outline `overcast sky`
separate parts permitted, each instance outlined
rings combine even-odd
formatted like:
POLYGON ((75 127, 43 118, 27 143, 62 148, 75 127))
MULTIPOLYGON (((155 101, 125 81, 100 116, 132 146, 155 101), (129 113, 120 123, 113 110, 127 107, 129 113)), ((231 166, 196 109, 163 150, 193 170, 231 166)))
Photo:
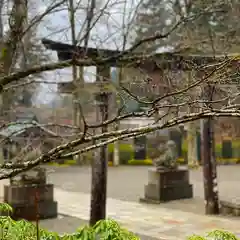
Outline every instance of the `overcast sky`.
MULTIPOLYGON (((97 10, 95 13, 95 17, 99 16, 101 10, 105 9, 104 12, 92 30, 89 43, 89 47, 95 47, 113 49, 122 49, 123 29, 123 21, 128 22, 132 17, 139 1, 140 0, 127 0, 126 11, 124 10, 125 2, 121 0, 109 0, 106 8, 104 8, 106 0, 97 1, 97 10)), ((71 43, 71 31, 70 31, 68 14, 67 10, 62 10, 46 17, 39 27, 39 38, 46 37, 53 40, 71 43)), ((56 86, 52 85, 51 86, 44 84, 41 88, 37 101, 43 103, 51 101, 55 96, 56 86)), ((51 81, 71 81, 71 68, 69 69, 58 70, 47 74, 46 80, 51 81)), ((82 27, 86 15, 85 10, 78 9, 77 13, 76 22, 76 34, 78 35, 82 27)), ((85 69, 85 81, 95 81, 95 68, 85 69)), ((36 8, 38 13, 43 12, 46 8, 48 1, 36 8)), ((58 60, 55 52, 48 51, 54 61, 58 60)), ((81 0, 80 9, 86 7, 86 3, 81 0)))

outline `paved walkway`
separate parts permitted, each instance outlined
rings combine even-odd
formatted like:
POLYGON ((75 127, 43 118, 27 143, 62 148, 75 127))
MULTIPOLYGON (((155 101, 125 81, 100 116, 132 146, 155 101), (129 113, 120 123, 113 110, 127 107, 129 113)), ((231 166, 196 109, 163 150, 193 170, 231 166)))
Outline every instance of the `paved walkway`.
MULTIPOLYGON (((118 220, 125 227, 134 232, 156 238, 170 240, 175 240, 184 239, 188 236, 195 234, 204 234, 212 230, 219 229, 224 229, 232 232, 239 236, 240 236, 240 219, 230 219, 218 217, 207 216, 170 209, 162 207, 159 205, 150 205, 134 202, 125 201, 109 198, 107 199, 107 217, 118 220)), ((79 218, 85 220, 89 219, 90 194, 84 193, 70 192, 57 188, 55 190, 55 197, 59 205, 59 213, 79 218)))
MULTIPOLYGON (((234 233, 240 236, 240 218, 231 219, 216 217, 212 217, 203 215, 203 199, 197 204, 195 200, 174 201, 166 204, 156 205, 139 204, 138 199, 143 196, 143 192, 144 186, 147 182, 147 167, 120 167, 118 168, 109 168, 108 175, 108 190, 107 213, 108 217, 116 219, 129 229, 141 235, 147 235, 158 239, 165 240, 185 239, 187 236, 195 234, 203 234, 215 229, 225 229, 234 233), (195 212, 190 213, 186 211, 195 212)), ((49 168, 49 182, 55 183, 55 197, 59 205, 59 213, 72 216, 84 220, 89 220, 89 213, 91 176, 91 172, 90 168, 84 167, 74 168, 71 167, 67 168, 49 168)), ((220 195, 221 199, 226 198, 240 198, 239 186, 240 176, 239 174, 240 166, 225 166, 218 168, 218 175, 220 195)), ((203 198, 203 182, 201 169, 194 171, 190 171, 190 179, 194 186, 194 192, 195 198, 203 198)), ((0 181, 0 195, 3 194, 3 184, 8 182, 8 180, 0 181)))
MULTIPOLYGON (((116 168, 112 167, 108 167, 108 178, 107 189, 108 197, 126 201, 139 201, 137 200, 144 195, 144 186, 148 180, 148 172, 149 166, 121 166, 116 168)), ((85 167, 49 167, 48 181, 54 183, 55 187, 68 191, 90 193, 91 191, 91 171, 90 167, 85 167)), ((218 186, 220 198, 222 200, 236 198, 240 199, 240 190, 239 186, 240 180, 240 165, 234 166, 218 166, 218 186)), ((197 170, 190 170, 190 181, 193 185, 194 189, 194 197, 204 199, 203 178, 203 173, 201 167, 197 170)), ((189 201, 185 208, 189 208, 189 201)), ((180 206, 180 210, 184 209, 184 206, 180 206)))

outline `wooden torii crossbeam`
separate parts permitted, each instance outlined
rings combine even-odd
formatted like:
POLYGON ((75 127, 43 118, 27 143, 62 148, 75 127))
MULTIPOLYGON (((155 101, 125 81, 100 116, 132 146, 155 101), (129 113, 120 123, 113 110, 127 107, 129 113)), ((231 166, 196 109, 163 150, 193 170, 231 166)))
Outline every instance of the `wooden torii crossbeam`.
MULTIPOLYGON (((153 69, 161 67, 163 66, 158 63, 167 64, 171 63, 171 66, 177 68, 182 67, 187 69, 190 62, 193 64, 199 65, 215 63, 221 61, 225 59, 234 57, 234 55, 215 55, 217 56, 202 54, 193 54, 177 53, 165 52, 163 53, 157 53, 142 59, 141 63, 135 63, 130 67, 134 66, 134 64, 149 68, 151 65, 151 70, 155 70, 153 69), (179 64, 182 62, 180 66, 179 64)), ((94 60, 101 58, 107 58, 120 55, 123 51, 95 48, 88 47, 86 52, 84 47, 79 46, 75 47, 73 45, 59 42, 48 39, 42 39, 42 43, 46 48, 57 52, 59 60, 68 60, 72 59, 74 55, 78 58, 90 58, 94 60)), ((107 64, 112 67, 118 67, 118 64, 115 60, 107 64)), ((147 53, 132 53, 132 54, 142 56, 147 53)))
MULTIPOLYGON (((211 65, 234 57, 233 55, 228 56, 224 55, 213 56, 211 55, 207 55, 185 54, 167 52, 165 53, 157 53, 142 59, 141 61, 131 62, 123 66, 119 65, 119 63, 115 60, 109 63, 109 62, 104 66, 106 75, 110 76, 110 67, 138 68, 142 69, 148 74, 155 72, 159 72, 163 70, 163 69, 188 71, 192 69, 197 66, 203 66, 207 64, 211 65), (108 69, 106 72, 106 67, 108 69)), ((50 40, 51 39, 42 39, 42 43, 46 48, 57 52, 58 58, 60 61, 69 60, 73 58, 74 56, 80 59, 82 58, 96 60, 102 58, 109 58, 120 55, 122 52, 117 50, 113 50, 94 48, 89 47, 86 52, 84 47, 79 46, 75 47, 73 45, 50 40)), ((58 88, 61 93, 70 93, 74 91, 75 85, 71 82, 62 82, 58 84, 58 88)), ((93 88, 96 83, 86 83, 84 87, 89 87, 93 88)), ((143 53, 138 53, 139 56, 144 55, 143 53)), ((97 76, 98 75, 102 76, 98 70, 97 76)))

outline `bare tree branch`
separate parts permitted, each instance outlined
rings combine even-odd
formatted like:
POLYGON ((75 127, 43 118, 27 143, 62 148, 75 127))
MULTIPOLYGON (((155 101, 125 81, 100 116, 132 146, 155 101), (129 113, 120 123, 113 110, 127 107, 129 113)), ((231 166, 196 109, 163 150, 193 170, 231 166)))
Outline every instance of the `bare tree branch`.
MULTIPOLYGON (((10 163, 1 164, 0 169, 13 169, 8 173, 4 173, 4 175, 0 176, 0 180, 6 178, 13 177, 22 172, 29 170, 37 165, 47 163, 52 161, 61 156, 65 151, 70 150, 75 147, 81 144, 96 141, 102 139, 106 139, 110 137, 117 137, 113 141, 121 139, 129 138, 131 136, 145 135, 155 131, 175 126, 184 123, 191 121, 195 121, 201 118, 218 117, 240 117, 240 110, 236 109, 226 110, 216 110, 214 113, 214 108, 212 112, 211 110, 194 113, 187 114, 181 117, 179 117, 169 120, 162 124, 153 125, 129 129, 120 130, 116 131, 109 132, 93 136, 93 137, 84 138, 84 134, 80 139, 75 140, 59 146, 51 150, 47 153, 42 155, 38 158, 32 161, 18 164, 10 163)), ((87 148, 88 152, 94 148, 87 148)), ((85 151, 81 150, 82 154, 85 151)), ((108 142, 104 144, 108 144, 108 142)))

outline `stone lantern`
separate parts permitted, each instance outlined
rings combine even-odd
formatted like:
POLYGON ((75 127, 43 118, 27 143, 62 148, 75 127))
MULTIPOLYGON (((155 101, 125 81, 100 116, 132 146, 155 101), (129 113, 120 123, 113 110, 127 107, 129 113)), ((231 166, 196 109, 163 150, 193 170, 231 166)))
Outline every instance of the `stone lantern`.
MULTIPOLYGON (((30 220, 52 218, 57 216, 57 202, 54 201, 54 188, 53 184, 48 184, 46 180, 46 169, 42 166, 37 166, 37 167, 11 178, 10 180, 10 184, 4 186, 4 202, 5 202, 12 206, 13 210, 12 217, 15 219, 23 219, 30 220)), ((31 147, 26 148, 26 141, 25 137, 28 133, 29 129, 30 134, 38 136, 40 133, 44 134, 44 129, 39 125, 27 123, 18 123, 13 127, 23 128, 23 131, 13 136, 12 141, 9 141, 11 152, 8 153, 11 155, 11 162, 23 162, 25 163, 34 160, 42 154, 42 150, 39 145, 39 141, 44 141, 44 139, 31 138, 31 147)), ((9 128, 1 130, 1 135, 4 136, 12 130, 9 128)), ((50 131, 45 133, 48 139, 50 137, 50 131)))
MULTIPOLYGON (((4 185, 4 202, 5 202, 12 206, 13 210, 12 218, 16 219, 20 219, 22 218, 31 221, 31 220, 42 219, 57 217, 57 203, 54 199, 54 188, 53 184, 47 184, 46 177, 46 169, 41 166, 37 166, 31 170, 21 174, 15 177, 10 179, 10 185, 4 185)), ((30 161, 37 158, 40 155, 39 150, 33 150, 25 155, 25 161, 30 161)))

